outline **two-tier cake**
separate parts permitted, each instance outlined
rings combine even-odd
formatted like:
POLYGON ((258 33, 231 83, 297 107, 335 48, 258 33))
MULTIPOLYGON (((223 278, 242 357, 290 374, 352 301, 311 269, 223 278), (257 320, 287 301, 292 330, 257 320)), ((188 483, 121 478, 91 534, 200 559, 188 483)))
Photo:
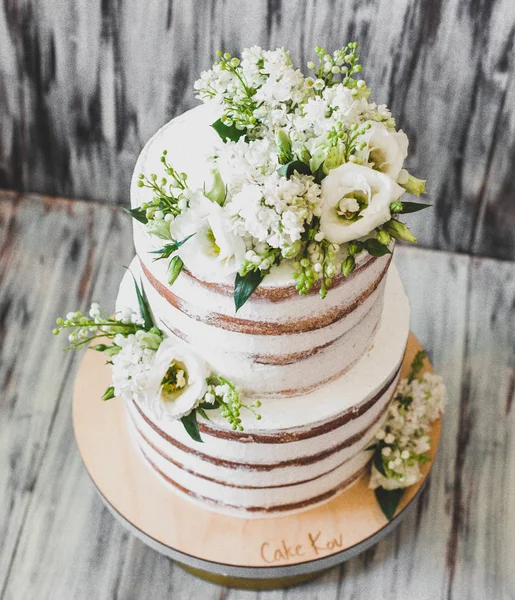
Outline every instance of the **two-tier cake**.
POLYGON ((361 78, 355 42, 331 54, 317 47, 318 64, 309 63, 310 77, 294 67, 286 50, 267 51, 254 47, 244 51, 241 60, 222 53, 212 69, 203 73, 195 87, 204 103, 169 122, 148 141, 136 164, 130 192, 136 256, 121 285, 114 318, 93 305, 89 318, 75 312, 58 321, 58 329, 76 327, 69 340, 77 347, 100 335, 112 340, 93 347, 109 356, 114 381, 103 398, 123 397, 131 434, 149 468, 176 492, 213 510, 249 517, 285 514, 326 502, 366 473, 373 455, 372 486, 388 489, 405 487, 419 476, 418 464, 427 459, 428 436, 421 424, 422 404, 431 396, 430 380, 417 384, 417 363, 391 411, 409 331, 409 306, 399 276, 391 261, 395 240, 416 241, 399 217, 427 205, 403 200, 404 192, 420 195, 425 184, 403 169, 409 143, 385 106, 369 102, 370 90, 361 78))

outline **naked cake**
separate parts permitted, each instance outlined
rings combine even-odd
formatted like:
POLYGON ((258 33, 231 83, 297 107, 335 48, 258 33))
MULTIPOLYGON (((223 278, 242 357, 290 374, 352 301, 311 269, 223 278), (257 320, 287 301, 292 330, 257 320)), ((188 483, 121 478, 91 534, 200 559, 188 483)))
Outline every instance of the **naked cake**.
MULTIPOLYGON (((137 161, 131 186, 131 214, 134 219, 135 258, 121 284, 114 318, 92 305, 89 318, 74 312, 57 325, 77 328, 70 338, 74 346, 89 341, 94 330, 113 340, 112 345, 98 344, 94 348, 109 355, 113 371, 113 384, 104 397, 120 396, 124 399, 130 432, 146 463, 174 492, 214 510, 247 517, 280 515, 311 508, 335 496, 369 471, 373 455, 372 485, 391 489, 412 483, 427 445, 427 435, 402 436, 390 420, 409 331, 409 305, 391 255, 397 240, 416 241, 399 217, 427 205, 404 201, 405 192, 421 195, 425 184, 403 169, 409 143, 385 106, 370 102, 370 91, 360 74, 355 42, 331 54, 317 47, 318 64, 308 63, 311 77, 294 68, 287 50, 266 51, 256 47, 243 51, 241 60, 221 53, 212 69, 203 73, 194 87, 203 103, 166 124, 147 142, 137 161)), ((416 379, 417 364, 409 383, 437 387, 437 382, 416 379)))

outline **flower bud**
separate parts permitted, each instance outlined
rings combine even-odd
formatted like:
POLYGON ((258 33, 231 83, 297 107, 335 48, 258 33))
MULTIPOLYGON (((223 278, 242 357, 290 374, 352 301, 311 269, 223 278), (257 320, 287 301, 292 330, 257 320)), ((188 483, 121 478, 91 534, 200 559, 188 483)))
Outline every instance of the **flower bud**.
POLYGON ((394 219, 392 219, 383 226, 386 231, 393 237, 398 240, 410 242, 416 242, 417 238, 414 236, 406 225, 394 219))
POLYGON ((204 188, 204 195, 211 201, 223 206, 226 196, 226 190, 225 186, 218 169, 213 169, 211 172, 211 177, 210 186, 208 189, 204 188))
POLYGON ((176 255, 171 260, 168 269, 168 283, 171 287, 179 275, 183 268, 184 264, 180 257, 176 255))
POLYGON ((345 277, 349 276, 353 271, 355 268, 355 261, 354 257, 349 255, 344 261, 342 265, 342 273, 343 273, 345 277))
POLYGON ((113 386, 110 386, 104 393, 101 398, 105 401, 115 397, 114 388, 113 386))
POLYGON ((354 256, 359 253, 362 249, 362 245, 359 242, 355 241, 350 241, 348 247, 348 252, 350 256, 354 256))
POLYGON ((290 245, 282 249, 282 256, 286 259, 291 259, 297 256, 299 253, 302 247, 302 243, 299 239, 297 241, 290 245))
POLYGON ((276 135, 276 144, 281 152, 288 155, 291 153, 291 148, 292 146, 291 141, 287 133, 281 128, 276 135))
POLYGON ((426 181, 421 179, 416 178, 408 174, 408 180, 404 183, 400 184, 407 192, 420 197, 421 194, 426 192, 425 185, 426 181))
POLYGON ((382 244, 386 246, 390 244, 391 240, 391 236, 386 231, 380 230, 377 235, 377 240, 382 244))
POLYGON ((146 226, 146 231, 150 234, 158 237, 164 240, 171 240, 172 238, 170 230, 169 223, 163 219, 150 219, 146 226))
POLYGON ((104 352, 108 347, 107 345, 103 344, 98 344, 94 346, 93 345, 93 349, 99 352, 104 352))

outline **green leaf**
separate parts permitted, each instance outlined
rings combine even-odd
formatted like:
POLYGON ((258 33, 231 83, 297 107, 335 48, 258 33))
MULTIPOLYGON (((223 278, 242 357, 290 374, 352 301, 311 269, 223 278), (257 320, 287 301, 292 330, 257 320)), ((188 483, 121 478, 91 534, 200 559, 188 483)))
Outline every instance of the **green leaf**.
POLYGON ((162 248, 157 250, 149 251, 149 253, 154 254, 160 255, 154 260, 156 261, 165 258, 169 258, 173 252, 174 252, 194 235, 195 235, 195 232, 180 241, 175 241, 169 244, 167 244, 162 248))
POLYGON ((246 131, 237 129, 235 125, 228 126, 223 123, 220 118, 211 125, 225 143, 229 140, 236 142, 239 138, 246 134, 246 131))
POLYGON ((141 315, 144 321, 144 326, 146 330, 150 330, 154 325, 151 313, 149 302, 143 287, 142 281, 140 279, 141 289, 137 283, 135 277, 128 267, 125 267, 131 274, 133 278, 137 297, 141 315))
POLYGON ((122 210, 134 218, 134 219, 143 224, 147 224, 148 220, 146 216, 146 210, 140 208, 128 209, 122 206, 122 210))
POLYGON ((375 489, 375 495, 381 509, 388 521, 392 521, 400 501, 404 492, 404 489, 386 490, 380 487, 375 489))
POLYGON ((114 388, 115 387, 111 386, 109 387, 108 387, 102 396, 102 398, 105 402, 106 401, 115 397, 114 388))
POLYGON ((310 175, 312 174, 309 165, 299 160, 293 160, 281 166, 277 171, 280 175, 284 176, 289 179, 294 172, 298 172, 299 174, 310 175))
POLYGON ((209 416, 207 414, 204 409, 200 406, 197 407, 197 412, 204 418, 207 420, 210 420, 209 416))
POLYGON ((377 239, 371 238, 363 241, 363 245, 365 249, 370 255, 375 257, 379 257, 383 256, 387 254, 392 254, 387 245, 381 244, 377 239))
POLYGON ((424 364, 424 360, 427 356, 425 350, 419 350, 416 354, 411 364, 411 369, 408 378, 408 383, 411 383, 415 379, 422 369, 424 364))
POLYGON ((234 300, 236 312, 242 307, 264 278, 265 274, 259 270, 255 270, 248 272, 245 276, 241 276, 238 272, 235 279, 234 292, 234 300))
POLYGON ((380 446, 377 446, 374 453, 373 458, 373 463, 375 467, 382 475, 386 477, 386 470, 385 472, 382 456, 382 450, 380 446))
POLYGON ((403 214, 407 214, 417 212, 432 206, 431 204, 418 203, 414 202, 404 202, 403 200, 402 205, 402 209, 400 212, 403 214))
POLYGON ((174 256, 171 260, 168 269, 168 283, 171 287, 181 272, 184 266, 182 259, 178 256, 174 256))
POLYGON ((317 169, 313 175, 314 175, 314 179, 316 183, 320 185, 322 181, 326 176, 326 174, 324 170, 324 163, 322 163, 317 169))
POLYGON ((214 403, 204 402, 200 404, 199 405, 198 407, 203 409, 204 410, 215 410, 219 407, 218 406, 216 402, 214 403))
POLYGON ((194 441, 198 442, 203 443, 199 430, 198 425, 196 408, 187 415, 181 418, 181 421, 185 429, 188 434, 194 441))

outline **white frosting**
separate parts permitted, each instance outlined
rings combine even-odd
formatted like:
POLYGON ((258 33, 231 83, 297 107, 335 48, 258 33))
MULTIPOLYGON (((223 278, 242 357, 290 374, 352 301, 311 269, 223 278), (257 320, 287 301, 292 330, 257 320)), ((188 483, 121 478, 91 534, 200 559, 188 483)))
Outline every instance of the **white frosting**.
MULTIPOLYGON (((173 464, 145 442, 138 433, 131 422, 129 428, 144 457, 152 462, 168 479, 189 491, 184 495, 187 499, 199 502, 220 512, 247 518, 254 516, 262 517, 267 515, 266 509, 272 509, 270 516, 274 515, 273 507, 301 502, 315 498, 336 489, 340 493, 344 488, 339 489, 342 483, 350 479, 365 466, 370 458, 370 452, 359 452, 340 462, 338 466, 316 478, 293 485, 285 485, 283 481, 279 486, 264 489, 237 487, 198 477, 189 471, 173 464), (265 510, 249 513, 244 510, 250 507, 261 507, 265 510)), ((236 471, 236 478, 240 483, 242 471, 236 471)), ((280 514, 292 514, 296 509, 286 511, 281 510, 280 514)), ((172 490, 181 493, 172 483, 172 490)), ((212 479, 216 472, 211 475, 212 479)))
MULTIPOLYGON (((303 385, 307 389, 325 382, 342 373, 358 360, 370 345, 381 313, 384 287, 381 283, 371 294, 371 289, 381 277, 389 257, 382 257, 370 263, 339 285, 330 290, 323 302, 316 293, 306 296, 294 295, 282 301, 273 302, 262 298, 250 299, 235 316, 233 297, 210 288, 188 275, 181 274, 170 289, 180 308, 174 307, 142 276, 150 303, 159 326, 198 347, 200 354, 220 372, 248 391, 257 394, 279 394, 299 388, 298 366, 294 364, 270 364, 277 358, 284 359, 278 362, 291 362, 297 353, 313 353, 302 361, 303 385), (277 335, 255 335, 230 330, 219 320, 219 315, 242 321, 258 328, 268 324, 289 325, 292 333, 277 335), (316 323, 316 319, 326 319, 329 324, 322 327, 316 323), (342 319, 337 316, 348 308, 349 312, 342 319), (297 331, 302 327, 311 327, 309 331, 297 331), (311 320, 313 325, 304 325, 311 320)), ((149 273, 166 288, 166 260, 154 261, 149 253, 149 237, 139 227, 135 231, 135 243, 138 254, 149 273)))
MULTIPOLYGON (((222 512, 234 512, 234 507, 271 506, 294 503, 316 497, 346 481, 366 463, 368 456, 363 450, 370 442, 382 421, 386 407, 396 384, 396 374, 404 353, 409 327, 409 306, 396 269, 392 267, 387 278, 383 313, 372 347, 346 374, 310 393, 291 398, 266 399, 260 409, 262 417, 260 421, 242 411, 246 440, 217 438, 215 429, 228 430, 228 425, 215 410, 210 413, 211 421, 205 425, 214 429, 213 435, 203 431, 203 444, 196 443, 186 434, 180 421, 159 423, 152 415, 146 414, 146 421, 130 402, 127 407, 134 438, 145 456, 166 476, 190 492, 198 500, 204 497, 222 512), (357 415, 342 425, 314 436, 302 438, 302 433, 331 422, 349 409, 357 415), (250 442, 248 436, 275 435, 286 433, 301 433, 301 439, 287 442, 250 442), (253 470, 252 465, 279 463, 323 455, 304 464, 290 464, 265 470, 253 470), (376 396, 388 380, 392 383, 370 408, 358 416, 359 406, 376 396), (178 443, 178 448, 148 424, 147 419, 167 436, 178 443), (241 464, 239 468, 216 463, 216 459, 241 464), (231 487, 252 485, 252 489, 231 487), (338 449, 348 439, 351 443, 338 449)), ((121 286, 117 304, 118 308, 128 300, 134 303, 133 282, 126 276, 121 286)), ((240 512, 235 513, 246 516, 253 513, 240 512)), ((137 263, 132 264, 133 271, 137 269, 137 263)))
MULTIPOLYGON (((199 417, 204 444, 192 441, 179 421, 160 420, 156 414, 127 401, 128 422, 133 436, 145 457, 165 477, 187 492, 187 498, 215 506, 216 510, 253 516, 244 509, 256 507, 268 508, 311 501, 340 488, 363 468, 371 454, 364 451, 382 422, 390 398, 394 390, 409 331, 409 306, 397 272, 393 266, 385 278, 389 257, 375 258, 360 256, 355 274, 331 288, 323 302, 316 293, 300 296, 293 292, 292 269, 286 261, 274 269, 236 315, 231 291, 234 280, 221 281, 207 274, 200 282, 186 273, 181 273, 171 288, 167 285, 167 261, 154 261, 150 252, 163 243, 147 234, 141 224, 134 222, 134 239, 137 253, 149 277, 135 258, 130 269, 143 283, 157 325, 171 337, 176 336, 185 341, 217 374, 226 376, 243 390, 244 398, 254 394, 262 398, 261 421, 242 410, 244 433, 234 434, 217 411, 211 411, 209 423, 199 417)), ((200 106, 169 122, 147 143, 137 162, 131 188, 131 205, 137 206, 153 197, 149 189, 136 187, 138 173, 161 173, 160 155, 166 148, 169 161, 178 170, 188 173, 190 187, 202 187, 209 176, 217 135, 209 126, 219 117, 214 107, 200 106)), ((132 279, 124 276, 116 306, 136 305, 132 279)))

